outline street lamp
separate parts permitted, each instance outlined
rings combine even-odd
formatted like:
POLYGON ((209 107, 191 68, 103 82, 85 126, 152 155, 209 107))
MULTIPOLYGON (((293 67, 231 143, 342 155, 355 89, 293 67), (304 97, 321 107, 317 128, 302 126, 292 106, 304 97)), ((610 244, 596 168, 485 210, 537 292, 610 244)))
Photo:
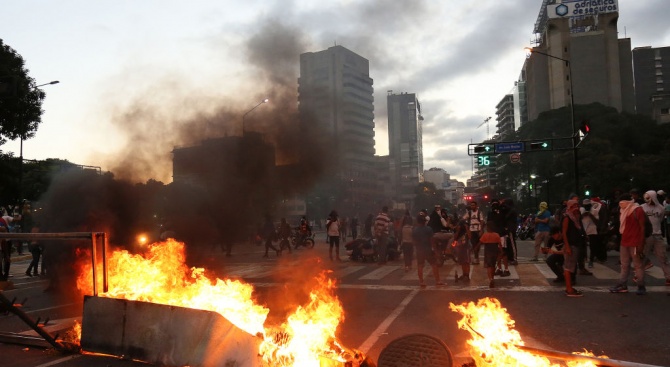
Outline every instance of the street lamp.
POLYGON ((245 133, 245 120, 246 116, 254 110, 261 105, 269 102, 269 98, 265 98, 252 108, 243 115, 242 120, 242 134, 244 137, 245 133))
POLYGON ((524 48, 532 53, 536 53, 565 62, 568 69, 568 73, 570 102, 570 116, 572 128, 573 156, 574 160, 575 186, 575 194, 579 194, 579 178, 578 159, 578 155, 577 146, 579 142, 577 141, 578 137, 577 130, 575 123, 574 104, 574 94, 573 81, 571 69, 571 63, 569 60, 559 57, 542 52, 529 47, 524 48))
MULTIPOLYGON (((25 129, 22 129, 20 137, 20 159, 19 182, 19 200, 22 200, 22 196, 23 194, 22 189, 23 167, 23 143, 25 135, 25 129)), ((32 87, 33 90, 37 89, 42 86, 59 84, 60 82, 56 80, 57 81, 53 81, 46 83, 42 84, 32 87)))

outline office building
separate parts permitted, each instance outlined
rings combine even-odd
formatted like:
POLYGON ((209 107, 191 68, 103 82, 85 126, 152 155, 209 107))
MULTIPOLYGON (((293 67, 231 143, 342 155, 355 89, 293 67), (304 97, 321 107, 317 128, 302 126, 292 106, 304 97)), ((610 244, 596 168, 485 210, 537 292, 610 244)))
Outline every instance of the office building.
POLYGON ((343 206, 345 211, 359 211, 365 209, 359 206, 372 203, 376 200, 377 182, 374 166, 375 145, 373 93, 373 80, 369 75, 369 61, 344 47, 337 45, 320 52, 308 52, 300 55, 299 97, 299 109, 303 122, 318 124, 318 128, 327 136, 326 140, 334 151, 334 162, 329 162, 331 175, 323 180, 331 180, 338 179, 345 192, 335 200, 343 206))
POLYGON ((633 50, 633 64, 635 88, 636 113, 651 117, 659 123, 666 123, 670 122, 670 47, 653 48, 648 46, 646 47, 638 47, 633 50))
POLYGON ((420 104, 415 94, 411 93, 394 94, 390 90, 387 96, 388 122, 389 150, 390 171, 392 188, 395 202, 411 203, 414 199, 416 187, 422 181, 423 167, 422 134, 422 124, 423 118, 420 104))
POLYGON ((570 105, 574 98, 574 105, 584 105, 596 102, 616 108, 618 111, 634 113, 635 105, 633 86, 631 43, 629 38, 619 39, 617 24, 619 14, 617 0, 613 0, 607 5, 597 5, 602 2, 589 2, 569 0, 559 1, 544 0, 534 29, 537 39, 533 48, 524 66, 529 121, 535 120, 542 112, 570 105), (584 15, 573 15, 581 11, 584 15))

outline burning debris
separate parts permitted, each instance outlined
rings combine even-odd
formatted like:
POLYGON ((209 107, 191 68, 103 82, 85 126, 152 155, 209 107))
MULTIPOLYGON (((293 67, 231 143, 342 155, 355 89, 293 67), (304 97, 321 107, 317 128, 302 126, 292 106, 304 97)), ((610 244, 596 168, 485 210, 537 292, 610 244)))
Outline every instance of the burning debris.
MULTIPOLYGON (((101 294, 100 297, 147 302, 164 305, 216 312, 251 338, 258 338, 257 353, 264 366, 321 366, 324 359, 343 365, 354 360, 365 359, 360 353, 342 347, 335 336, 337 328, 344 318, 344 311, 337 297, 333 295, 334 282, 323 273, 318 278, 319 287, 310 292, 308 304, 299 307, 279 326, 265 326, 269 310, 263 306, 257 304, 253 298, 253 287, 240 281, 225 279, 210 279, 203 268, 189 268, 185 265, 184 244, 171 239, 165 242, 150 245, 146 254, 132 254, 125 250, 115 251, 108 258, 109 292, 101 294)), ((78 288, 86 294, 92 294, 91 268, 90 261, 84 261, 77 282, 78 288)), ((118 320, 125 320, 124 312, 128 309, 141 307, 131 304, 102 303, 107 307, 114 309, 118 317, 114 320, 108 320, 110 325, 119 324, 118 320)), ((95 308, 87 313, 101 316, 108 312, 96 312, 95 308)), ((224 342, 216 346, 225 349, 231 347, 224 342)), ((100 324, 89 324, 89 329, 100 328, 100 324)), ((153 354, 153 360, 168 361, 153 354)), ((87 329, 86 316, 83 323, 83 330, 87 329)), ((162 311, 168 313, 172 316, 172 310, 162 311)), ((119 339, 126 334, 119 332, 119 339)), ((147 325, 143 330, 153 329, 147 325)), ((131 324, 127 328, 138 327, 131 324)))
POLYGON ((554 367, 563 366, 551 362, 546 356, 563 359, 569 367, 584 367, 601 365, 589 360, 601 360, 608 357, 604 356, 596 358, 580 358, 580 356, 593 356, 590 352, 569 354, 565 353, 547 353, 539 349, 525 347, 524 343, 518 331, 514 329, 514 321, 496 298, 484 298, 475 303, 471 302, 460 305, 450 304, 450 309, 463 315, 462 319, 458 321, 459 328, 468 331, 472 338, 466 342, 471 348, 471 356, 474 360, 476 366, 520 366, 537 367, 541 366, 554 367))

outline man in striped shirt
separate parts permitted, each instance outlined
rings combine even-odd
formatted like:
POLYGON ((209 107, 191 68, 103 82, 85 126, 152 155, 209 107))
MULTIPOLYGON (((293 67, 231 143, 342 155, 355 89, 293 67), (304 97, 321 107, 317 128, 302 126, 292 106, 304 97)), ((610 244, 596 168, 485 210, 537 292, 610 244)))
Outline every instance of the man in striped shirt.
POLYGON ((385 205, 375 219, 373 226, 373 230, 376 241, 377 250, 378 256, 378 264, 382 265, 386 264, 387 258, 387 249, 390 231, 392 224, 391 220, 388 214, 388 207, 385 205))

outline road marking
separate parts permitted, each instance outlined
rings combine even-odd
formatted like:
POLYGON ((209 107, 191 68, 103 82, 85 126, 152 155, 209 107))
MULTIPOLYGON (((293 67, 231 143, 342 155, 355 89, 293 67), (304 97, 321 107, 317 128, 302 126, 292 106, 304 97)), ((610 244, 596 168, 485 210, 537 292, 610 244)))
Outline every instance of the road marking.
POLYGON ((646 269, 646 274, 654 278, 661 279, 665 279, 665 276, 661 267, 657 266, 655 266, 651 268, 647 270, 646 269))
POLYGON ((36 366, 37 367, 47 367, 56 365, 61 363, 64 362, 70 361, 70 360, 81 357, 83 355, 71 355, 60 359, 36 366))
POLYGON ((339 279, 340 279, 346 276, 354 273, 364 268, 366 268, 366 266, 362 265, 351 265, 353 266, 348 266, 344 268, 340 268, 336 270, 333 272, 335 277, 339 279))
POLYGON ((418 294, 419 290, 415 288, 413 291, 408 294, 405 298, 396 308, 371 334, 357 349, 364 353, 368 353, 372 346, 378 341, 380 336, 386 331, 391 324, 404 310, 412 299, 418 294))
POLYGON ((590 269, 594 276, 599 279, 612 280, 619 280, 620 276, 619 272, 611 269, 610 268, 598 263, 594 263, 592 269, 590 269))
POLYGON ((546 263, 541 263, 543 264, 534 264, 534 265, 537 269, 545 278, 550 279, 555 279, 556 275, 546 263))
POLYGON ((394 266, 382 265, 377 269, 359 278, 359 279, 364 280, 379 280, 383 278, 387 275, 395 271, 400 269, 400 267, 398 266, 394 266))

